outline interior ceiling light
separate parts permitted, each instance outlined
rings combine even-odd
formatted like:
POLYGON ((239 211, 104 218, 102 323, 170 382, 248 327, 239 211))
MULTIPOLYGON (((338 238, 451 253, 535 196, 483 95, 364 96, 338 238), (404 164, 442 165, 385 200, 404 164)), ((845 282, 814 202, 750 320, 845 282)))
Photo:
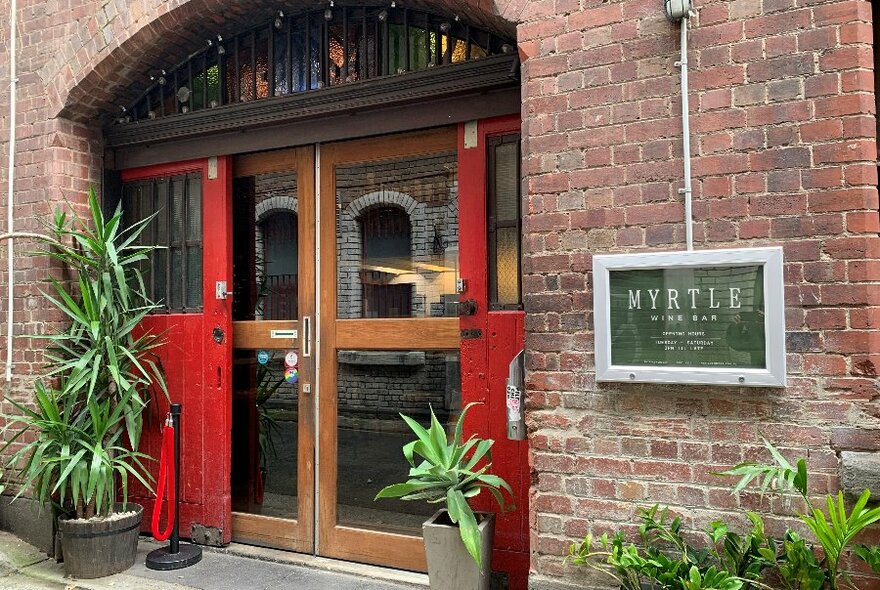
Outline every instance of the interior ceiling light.
POLYGON ((218 55, 224 55, 225 53, 225 48, 223 44, 223 40, 222 36, 218 34, 217 37, 217 49, 218 55))
POLYGON ((334 1, 330 0, 329 6, 324 12, 324 16, 325 20, 329 21, 332 20, 333 16, 334 1))
POLYGON ((278 14, 275 18, 274 21, 274 25, 276 29, 280 29, 282 28, 284 15, 283 11, 279 10, 278 14))
POLYGON ((378 19, 380 22, 384 22, 387 20, 388 14, 387 10, 383 9, 378 14, 378 19))

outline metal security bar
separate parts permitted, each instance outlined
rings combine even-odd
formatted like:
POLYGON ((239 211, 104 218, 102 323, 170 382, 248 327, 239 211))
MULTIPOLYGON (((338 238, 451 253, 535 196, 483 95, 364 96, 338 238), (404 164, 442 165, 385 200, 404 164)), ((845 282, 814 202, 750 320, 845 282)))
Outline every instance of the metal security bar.
POLYGON ((201 176, 197 174, 188 174, 124 183, 122 196, 123 224, 127 227, 152 216, 136 244, 158 246, 139 264, 147 296, 160 306, 159 312, 169 313, 199 311, 202 307, 202 231, 201 208, 201 176))
POLYGON ((296 15, 278 15, 272 21, 229 37, 219 35, 172 70, 152 73, 153 85, 116 120, 117 124, 123 125, 232 104, 269 98, 473 60, 515 51, 515 42, 447 17, 405 8, 338 6, 296 15))

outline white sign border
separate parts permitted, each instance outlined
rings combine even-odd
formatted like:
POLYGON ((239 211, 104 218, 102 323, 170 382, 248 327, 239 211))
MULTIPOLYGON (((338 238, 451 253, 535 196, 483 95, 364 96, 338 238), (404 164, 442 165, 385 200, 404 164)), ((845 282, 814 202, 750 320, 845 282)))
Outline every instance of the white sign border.
POLYGON ((768 387, 786 387, 785 314, 783 267, 783 251, 781 247, 749 248, 692 251, 594 255, 593 260, 595 362, 597 382, 617 382, 768 387), (671 367, 645 365, 611 365, 609 271, 614 270, 641 270, 709 266, 744 266, 763 265, 765 313, 765 357, 768 365, 765 369, 733 368, 671 367))

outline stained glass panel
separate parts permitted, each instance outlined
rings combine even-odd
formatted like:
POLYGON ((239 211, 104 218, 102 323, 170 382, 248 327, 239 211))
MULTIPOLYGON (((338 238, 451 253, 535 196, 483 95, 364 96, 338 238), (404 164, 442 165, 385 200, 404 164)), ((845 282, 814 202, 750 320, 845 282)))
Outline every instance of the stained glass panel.
POLYGON ((252 54, 251 49, 253 45, 252 40, 252 36, 243 36, 240 42, 239 51, 237 57, 237 64, 239 73, 238 86, 238 94, 239 100, 243 102, 253 100, 255 95, 254 92, 254 69, 252 63, 252 54))
POLYGON ((388 73, 395 74, 400 74, 406 72, 406 41, 404 31, 404 26, 393 24, 388 26, 388 73))
POLYGON ((280 96, 288 93, 288 78, 290 70, 287 53, 287 36, 286 32, 283 28, 276 31, 274 35, 273 50, 274 74, 273 87, 275 96, 280 96))
POLYGON ((268 98, 270 89, 268 74, 269 69, 268 58, 269 41, 268 38, 268 30, 260 32, 256 37, 256 99, 268 98))
POLYGON ((310 70, 309 79, 310 82, 309 87, 313 89, 321 88, 323 84, 321 69, 323 60, 321 51, 322 41, 322 21, 317 18, 309 17, 309 24, 309 65, 310 70))
POLYGON ((307 89, 307 84, 306 80, 309 66, 309 60, 306 54, 306 17, 296 19, 293 30, 291 40, 292 70, 292 88, 293 92, 299 92, 307 89))
POLYGON ((328 72, 330 85, 334 85, 343 82, 345 54, 343 31, 344 31, 342 24, 338 24, 329 26, 328 40, 329 44, 329 51, 328 72))
POLYGON ((226 105, 360 81, 382 76, 422 70, 440 64, 457 63, 509 52, 515 43, 455 20, 408 8, 375 6, 365 7, 343 6, 290 16, 273 16, 270 22, 224 40, 221 35, 210 39, 203 50, 195 53, 173 70, 150 73, 155 84, 116 121, 121 124, 179 113, 183 114, 226 105))

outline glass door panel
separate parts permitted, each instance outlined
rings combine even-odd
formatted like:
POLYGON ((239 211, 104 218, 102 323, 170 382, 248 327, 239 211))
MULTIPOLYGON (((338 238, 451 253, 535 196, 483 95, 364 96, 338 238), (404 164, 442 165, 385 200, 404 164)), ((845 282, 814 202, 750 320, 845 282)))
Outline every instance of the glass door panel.
POLYGON ((395 351, 339 350, 337 354, 338 375, 337 380, 338 412, 337 420, 338 472, 346 475, 337 481, 337 525, 419 536, 423 522, 436 511, 437 507, 423 502, 392 500, 373 501, 376 495, 383 487, 402 481, 409 467, 401 451, 402 447, 413 439, 412 433, 399 416, 400 412, 429 427, 429 407, 433 408, 439 420, 453 428, 461 407, 459 355, 457 351, 395 351))
POLYGON ((235 349, 233 356, 233 416, 232 503, 233 511, 295 520, 298 515, 297 478, 297 455, 299 379, 298 368, 289 370, 285 359, 291 352, 298 354, 294 349, 263 349, 257 350, 235 349))
POLYGON ((314 239, 313 226, 314 162, 312 148, 243 156, 236 159, 233 198, 233 276, 232 287, 233 335, 232 497, 233 511, 233 535, 236 540, 303 551, 313 551, 314 442, 313 405, 309 384, 313 361, 309 339, 314 296, 314 239))
POLYGON ((337 318, 457 317, 458 237, 457 156, 454 149, 446 153, 400 157, 376 162, 358 162, 336 166, 337 245, 337 318))
POLYGON ((400 449, 413 436, 397 414, 402 411, 427 425, 430 407, 451 429, 461 409, 459 358, 458 277, 458 194, 456 129, 450 129, 322 146, 320 153, 321 283, 320 296, 321 322, 319 420, 320 424, 319 521, 319 554, 415 570, 425 570, 420 524, 433 512, 432 507, 417 503, 372 500, 383 486, 405 479, 408 467, 400 449))

